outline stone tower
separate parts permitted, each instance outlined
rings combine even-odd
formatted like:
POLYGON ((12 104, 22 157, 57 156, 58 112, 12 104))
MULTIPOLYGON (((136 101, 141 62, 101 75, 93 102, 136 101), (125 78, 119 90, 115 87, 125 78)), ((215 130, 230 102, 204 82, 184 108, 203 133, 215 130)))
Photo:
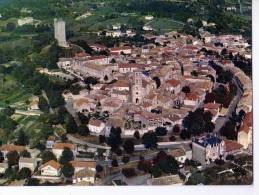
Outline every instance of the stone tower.
POLYGON ((141 72, 134 72, 134 83, 132 89, 132 102, 135 104, 140 104, 142 101, 143 96, 142 79, 141 72))
POLYGON ((61 47, 68 47, 68 45, 66 41, 66 35, 65 26, 65 22, 61 19, 56 19, 55 17, 54 22, 54 26, 55 38, 58 42, 58 45, 61 47))

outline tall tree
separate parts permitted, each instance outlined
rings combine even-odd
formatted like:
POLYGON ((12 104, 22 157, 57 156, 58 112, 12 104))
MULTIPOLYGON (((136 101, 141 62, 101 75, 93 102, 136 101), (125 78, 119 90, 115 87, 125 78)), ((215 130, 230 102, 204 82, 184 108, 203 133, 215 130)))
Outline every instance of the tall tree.
POLYGON ((70 161, 74 160, 74 155, 73 153, 69 148, 65 147, 60 157, 59 162, 64 165, 65 164, 69 163, 70 161))

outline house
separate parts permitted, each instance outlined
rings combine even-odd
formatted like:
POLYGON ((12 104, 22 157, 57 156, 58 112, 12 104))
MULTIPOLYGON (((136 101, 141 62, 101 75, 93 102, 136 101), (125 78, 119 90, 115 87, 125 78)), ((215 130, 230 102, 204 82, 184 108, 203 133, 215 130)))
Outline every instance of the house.
POLYGON ((48 149, 52 149, 55 143, 55 137, 53 136, 49 136, 46 142, 46 148, 48 149))
POLYGON ((6 154, 9 152, 14 151, 18 151, 16 152, 20 153, 25 150, 26 150, 26 147, 24 146, 15 145, 11 144, 5 144, 0 147, 0 151, 3 153, 3 157, 6 158, 6 154))
POLYGON ((87 98, 85 98, 81 97, 83 98, 79 98, 75 100, 74 99, 73 105, 73 107, 77 112, 81 112, 88 111, 92 108, 94 107, 92 102, 87 98))
POLYGON ((175 149, 174 148, 171 152, 170 150, 170 155, 175 158, 178 162, 183 163, 184 163, 186 159, 187 159, 186 154, 184 150, 185 149, 179 148, 175 149))
POLYGON ((208 164, 221 156, 223 156, 225 151, 225 145, 224 141, 217 136, 212 134, 208 134, 206 135, 198 138, 194 138, 192 141, 192 156, 193 160, 200 162, 203 165, 208 164))
POLYGON ((0 174, 4 174, 7 168, 8 168, 8 164, 7 161, 2 161, 4 162, 0 163, 0 174))
POLYGON ((164 185, 183 185, 183 181, 180 179, 179 175, 170 175, 168 176, 164 176, 156 178, 152 178, 147 180, 147 185, 161 185, 159 186, 164 185))
POLYGON ((110 48, 110 52, 114 54, 123 54, 121 53, 127 54, 131 54, 132 49, 130 48, 132 47, 126 46, 122 47, 118 47, 110 48))
POLYGON ((47 162, 41 166, 40 171, 42 176, 54 176, 59 177, 61 174, 61 165, 57 162, 53 160, 47 162))
POLYGON ((90 171, 95 172, 96 164, 97 166, 96 161, 92 160, 83 161, 81 160, 72 160, 74 161, 70 161, 70 164, 74 167, 74 171, 75 173, 80 171, 86 169, 90 171))
POLYGON ((30 98, 30 102, 28 106, 28 110, 39 110, 38 104, 39 102, 39 97, 38 96, 34 96, 30 98))
POLYGON ((233 155, 238 153, 243 149, 243 145, 240 144, 236 141, 224 139, 226 140, 224 140, 225 144, 224 158, 226 158, 227 155, 233 155))
POLYGON ((77 153, 77 146, 76 144, 68 143, 55 143, 52 149, 52 152, 56 155, 57 159, 59 159, 64 149, 65 148, 69 148, 73 153, 75 157, 77 153))
POLYGON ((217 119, 219 115, 220 111, 220 104, 216 103, 205 103, 203 107, 205 112, 207 111, 211 113, 212 115, 212 122, 214 122, 214 124, 217 119))
POLYGON ((247 112, 244 117, 239 130, 238 135, 237 141, 242 145, 244 149, 248 149, 251 144, 252 146, 252 131, 253 119, 252 112, 247 112))
POLYGON ((102 65, 109 64, 111 59, 109 56, 99 55, 101 56, 90 56, 92 57, 88 58, 87 63, 92 64, 98 65, 102 65))
POLYGON ((82 182, 86 182, 90 184, 91 185, 93 185, 95 181, 95 172, 92 171, 87 169, 83 169, 79 171, 74 173, 73 177, 72 178, 74 184, 77 183, 82 182))
POLYGON ((103 51, 104 51, 108 48, 100 44, 91 44, 89 45, 92 50, 93 48, 93 50, 98 52, 103 51))
POLYGON ((170 79, 172 80, 167 80, 165 83, 166 90, 167 90, 173 93, 173 94, 177 94, 180 93, 181 89, 181 82, 175 79, 170 79))
POLYGON ((123 63, 119 63, 121 64, 118 64, 118 69, 120 73, 124 73, 133 72, 140 68, 141 66, 139 64, 133 63, 125 63, 127 64, 123 63))
POLYGON ((186 159, 187 159, 191 160, 192 158, 192 149, 190 144, 184 144, 183 146, 182 144, 182 148, 184 149, 186 155, 186 159))
POLYGON ((88 127, 91 133, 98 134, 102 133, 103 129, 104 131, 105 125, 102 121, 99 121, 101 120, 91 118, 88 124, 88 127))
POLYGON ((37 166, 37 159, 35 158, 20 158, 19 161, 19 170, 23 168, 27 168, 31 170, 32 174, 34 172, 37 166))
POLYGON ((202 101, 197 93, 193 92, 189 92, 191 93, 187 93, 184 99, 184 105, 188 106, 192 106, 197 107, 200 101, 202 101))

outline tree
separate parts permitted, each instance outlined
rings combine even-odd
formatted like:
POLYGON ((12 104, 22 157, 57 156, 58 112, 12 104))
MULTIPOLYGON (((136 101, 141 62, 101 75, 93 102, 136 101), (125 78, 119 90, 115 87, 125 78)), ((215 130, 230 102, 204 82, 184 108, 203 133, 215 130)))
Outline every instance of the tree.
POLYGON ((5 107, 2 111, 3 113, 10 117, 10 116, 14 114, 15 110, 15 109, 9 106, 5 107))
POLYGON ((104 77, 104 81, 108 81, 108 76, 106 74, 104 77))
POLYGON ((170 136, 169 140, 172 141, 170 142, 176 141, 176 137, 174 136, 170 136))
POLYGON ((134 133, 134 137, 138 140, 140 139, 140 135, 139 131, 135 131, 134 133))
POLYGON ((129 139, 125 140, 123 147, 126 153, 131 154, 134 152, 134 141, 132 139, 129 139))
POLYGON ((111 165, 114 167, 118 167, 118 161, 115 159, 114 158, 111 162, 111 165))
POLYGON ((73 153, 69 148, 65 147, 60 157, 59 162, 64 165, 65 164, 69 163, 70 161, 74 160, 74 155, 73 153))
POLYGON ((73 133, 71 134, 77 133, 78 128, 76 123, 73 117, 74 116, 68 115, 65 120, 65 124, 67 132, 68 133, 73 133))
POLYGON ((90 133, 90 131, 87 125, 80 125, 78 128, 78 134, 82 136, 88 136, 90 133))
POLYGON ((16 26, 13 22, 8 22, 5 27, 5 31, 10 32, 15 30, 16 26))
POLYGON ((156 83, 156 87, 157 89, 161 86, 161 82, 159 77, 156 76, 152 78, 156 83))
POLYGON ((12 181, 16 179, 17 177, 17 173, 16 175, 17 171, 16 170, 10 167, 9 167, 5 170, 4 177, 7 178, 12 181))
POLYGON ((180 133, 180 129, 179 125, 175 124, 177 125, 174 125, 173 129, 173 133, 177 133, 175 134, 180 133))
POLYGON ((185 86, 182 88, 182 92, 186 93, 184 94, 190 93, 190 87, 189 86, 185 86))
POLYGON ((205 132, 209 133, 213 132, 213 131, 215 127, 214 123, 213 122, 209 122, 205 124, 205 132))
POLYGON ((97 173, 101 173, 103 171, 103 167, 100 165, 96 165, 96 171, 97 173))
POLYGON ((55 155, 56 154, 54 154, 50 151, 44 151, 41 156, 42 160, 43 165, 44 164, 49 161, 52 160, 57 161, 57 159, 55 155))
POLYGON ((205 96, 204 102, 205 104, 208 103, 216 101, 215 100, 215 94, 213 93, 207 93, 205 96))
POLYGON ((141 160, 138 162, 137 169, 146 173, 150 172, 152 165, 150 161, 141 160))
POLYGON ((26 151, 28 150, 22 150, 24 151, 20 152, 20 157, 27 158, 31 158, 31 156, 30 152, 26 151))
POLYGON ((156 148, 157 146, 157 136, 154 132, 150 131, 146 133, 142 136, 142 142, 145 146, 146 148, 151 149, 156 148))
POLYGON ((39 101, 38 105, 40 110, 47 113, 49 112, 49 105, 46 99, 42 96, 39 97, 39 101))
POLYGON ((129 156, 123 156, 122 158, 122 162, 125 164, 129 162, 130 160, 129 156))
POLYGON ((153 166, 152 166, 150 171, 153 177, 157 178, 158 177, 162 176, 162 170, 158 167, 160 166, 155 165, 153 166))
POLYGON ((25 134, 23 130, 20 130, 18 136, 17 141, 14 143, 17 145, 25 146, 29 144, 29 137, 25 134))
POLYGON ((192 76, 197 77, 198 77, 198 72, 195 70, 194 69, 191 73, 192 76))
POLYGON ((235 129, 235 123, 229 120, 229 122, 228 120, 220 130, 220 134, 223 136, 224 136, 228 139, 232 140, 236 140, 237 138, 237 133, 235 129))
POLYGON ((40 181, 38 180, 40 179, 33 178, 29 178, 27 181, 26 185, 29 186, 38 186, 40 181))
POLYGON ((30 169, 26 167, 24 167, 21 169, 20 170, 18 174, 18 178, 21 179, 25 179, 30 178, 32 173, 30 169))
POLYGON ((9 166, 12 166, 18 164, 19 160, 20 157, 18 152, 15 150, 11 151, 6 154, 7 161, 9 166))
POLYGON ((66 164, 62 167, 61 171, 63 175, 67 178, 71 178, 74 174, 74 167, 69 163, 67 164, 66 164))
POLYGON ((80 121, 81 121, 82 124, 87 124, 89 121, 89 117, 88 117, 84 114, 80 112, 78 112, 78 116, 80 121))
POLYGON ((232 161, 236 159, 235 158, 234 155, 230 154, 226 156, 226 160, 232 161))
POLYGON ((123 168, 122 170, 122 174, 127 178, 135 176, 136 174, 135 168, 123 168))
POLYGON ((121 129, 120 127, 114 128, 116 127, 112 127, 110 131, 110 132, 109 136, 107 140, 107 144, 111 146, 111 151, 115 152, 118 148, 122 142, 121 137, 121 129))
POLYGON ((101 144, 106 142, 106 139, 104 135, 99 135, 99 143, 101 144))
POLYGON ((186 139, 190 139, 191 135, 186 129, 183 129, 180 134, 181 139, 185 140, 186 139))
POLYGON ((155 130, 156 135, 159 136, 165 136, 167 133, 167 131, 165 127, 157 127, 155 130))

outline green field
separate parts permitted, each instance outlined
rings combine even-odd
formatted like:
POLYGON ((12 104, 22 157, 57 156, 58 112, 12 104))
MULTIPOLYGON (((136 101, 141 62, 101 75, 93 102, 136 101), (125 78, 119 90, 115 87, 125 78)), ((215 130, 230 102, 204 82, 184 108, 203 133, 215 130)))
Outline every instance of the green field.
POLYGON ((174 31, 172 30, 177 30, 183 27, 184 26, 175 22, 170 19, 164 18, 156 18, 148 24, 150 25, 150 26, 155 29, 159 31, 165 32, 174 31))

